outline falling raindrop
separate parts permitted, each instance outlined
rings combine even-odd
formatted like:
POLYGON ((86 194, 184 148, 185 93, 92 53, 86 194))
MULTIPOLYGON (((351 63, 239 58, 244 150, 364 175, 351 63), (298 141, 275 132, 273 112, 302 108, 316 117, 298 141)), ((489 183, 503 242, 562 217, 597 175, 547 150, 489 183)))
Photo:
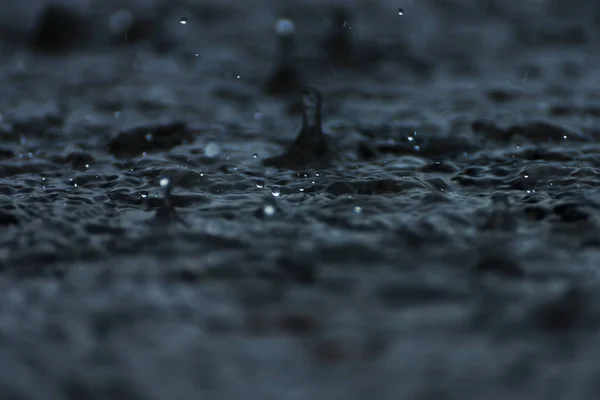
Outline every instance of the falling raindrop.
POLYGON ((167 178, 161 178, 159 182, 160 186, 164 188, 165 187, 166 187, 170 184, 170 180, 167 178))
POLYGON ((263 211, 266 216, 271 216, 275 214, 275 208, 271 205, 266 205, 265 207, 264 205, 263 211))
POLYGON ((259 154, 255 153, 251 156, 255 159, 259 156, 257 155, 259 154))
POLYGON ((205 147, 204 151, 206 156, 210 158, 213 158, 219 155, 221 151, 219 145, 213 142, 212 142, 205 147))
POLYGON ((404 14, 404 10, 402 8, 398 8, 397 13, 398 11, 398 15, 403 16, 404 14))
POLYGON ((183 25, 186 25, 188 23, 188 19, 187 17, 183 17, 180 19, 180 23, 183 25))

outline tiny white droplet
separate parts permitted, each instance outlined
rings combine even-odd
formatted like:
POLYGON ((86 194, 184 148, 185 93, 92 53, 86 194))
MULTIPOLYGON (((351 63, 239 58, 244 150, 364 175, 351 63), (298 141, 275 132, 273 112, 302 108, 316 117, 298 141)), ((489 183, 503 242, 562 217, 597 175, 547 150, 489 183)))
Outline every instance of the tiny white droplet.
POLYGON ((398 11, 398 15, 403 16, 404 14, 404 10, 402 8, 398 8, 397 13, 398 11))
POLYGON ((268 216, 271 216, 275 214, 275 208, 271 205, 266 205, 263 209, 264 214, 268 216))
POLYGON ((159 183, 161 187, 165 187, 169 185, 170 184, 170 180, 167 178, 163 178, 161 179, 160 179, 159 183))
POLYGON ((186 25, 188 21, 188 18, 187 17, 183 17, 180 19, 180 23, 183 25, 186 25))

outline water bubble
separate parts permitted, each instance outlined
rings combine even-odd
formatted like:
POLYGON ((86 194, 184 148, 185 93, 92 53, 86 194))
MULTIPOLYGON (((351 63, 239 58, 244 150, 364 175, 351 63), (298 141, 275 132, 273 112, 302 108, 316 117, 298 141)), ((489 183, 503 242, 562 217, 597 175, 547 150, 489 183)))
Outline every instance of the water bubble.
POLYGON ((397 9, 398 15, 402 16, 404 15, 404 11, 403 8, 399 8, 397 9))
POLYGON ((212 142, 205 147, 204 151, 206 156, 210 158, 213 158, 219 155, 221 150, 220 149, 220 148, 216 143, 212 142))
POLYGON ((180 22, 182 25, 186 25, 188 22, 188 18, 186 17, 181 17, 180 22))
POLYGON ((170 184, 170 180, 167 178, 161 178, 159 182, 160 186, 164 188, 168 186, 170 184))
POLYGON ((271 205, 266 205, 265 207, 264 205, 263 211, 266 216, 271 216, 275 214, 275 208, 271 205))
POLYGON ((279 197, 281 193, 280 186, 276 185, 272 187, 271 192, 274 197, 279 197))

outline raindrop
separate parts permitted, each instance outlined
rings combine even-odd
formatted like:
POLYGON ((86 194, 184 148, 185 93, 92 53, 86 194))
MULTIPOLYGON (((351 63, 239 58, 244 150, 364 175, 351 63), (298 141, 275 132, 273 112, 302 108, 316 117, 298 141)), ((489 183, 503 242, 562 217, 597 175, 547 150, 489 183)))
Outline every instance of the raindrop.
POLYGON ((180 23, 183 25, 186 25, 188 23, 188 19, 187 17, 183 17, 180 19, 180 23))
POLYGON ((356 213, 360 213, 362 212, 362 208, 360 206, 356 206, 355 208, 354 206, 354 212, 356 213))
POLYGON ((408 138, 407 136, 408 141, 413 141, 414 139, 414 138, 409 136, 408 138))
POLYGON ((213 158, 219 155, 221 150, 220 149, 220 148, 216 143, 212 142, 205 147, 204 151, 206 156, 210 158, 213 158))
POLYGON ((398 8, 397 13, 398 11, 398 15, 402 16, 404 15, 404 11, 403 8, 398 8))
POLYGON ((145 137, 146 141, 150 142, 151 141, 153 140, 153 135, 150 133, 146 134, 145 137))
POLYGON ((278 35, 288 35, 293 34, 295 30, 295 26, 294 24, 291 20, 283 18, 278 20, 275 25, 275 30, 278 35))
POLYGON ((170 184, 170 180, 167 178, 161 178, 159 182, 160 186, 164 188, 168 186, 170 184))
POLYGON ((271 191, 273 196, 275 197, 279 197, 281 193, 280 188, 280 186, 276 185, 274 185, 271 191))
POLYGON ((258 157, 257 153, 255 153, 251 156, 255 159, 258 157))
POLYGON ((275 208, 271 205, 266 205, 265 207, 264 205, 263 211, 266 216, 271 216, 275 214, 275 208))
POLYGON ((418 146, 414 146, 414 150, 416 151, 420 151, 420 147, 418 146))

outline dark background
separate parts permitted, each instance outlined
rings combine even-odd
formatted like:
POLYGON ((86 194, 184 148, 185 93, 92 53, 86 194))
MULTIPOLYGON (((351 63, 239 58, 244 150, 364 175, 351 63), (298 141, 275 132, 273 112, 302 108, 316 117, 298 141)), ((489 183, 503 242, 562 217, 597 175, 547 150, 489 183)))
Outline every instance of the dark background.
POLYGON ((599 285, 598 281, 600 125, 599 57, 600 7, 595 1, 288 1, 72 1, 48 8, 49 2, 3 0, 0 15, 0 399, 567 399, 596 399, 598 390, 599 285), (314 141, 296 152, 302 157, 284 168, 266 167, 262 161, 288 149, 301 128, 299 82, 311 84, 322 92, 326 146, 314 141), (296 48, 292 65, 302 79, 277 86, 282 94, 267 90, 277 56, 273 26, 282 15, 294 21, 296 48), (160 179, 169 178, 172 194, 160 187, 160 179), (336 9, 348 14, 333 24, 336 9))

